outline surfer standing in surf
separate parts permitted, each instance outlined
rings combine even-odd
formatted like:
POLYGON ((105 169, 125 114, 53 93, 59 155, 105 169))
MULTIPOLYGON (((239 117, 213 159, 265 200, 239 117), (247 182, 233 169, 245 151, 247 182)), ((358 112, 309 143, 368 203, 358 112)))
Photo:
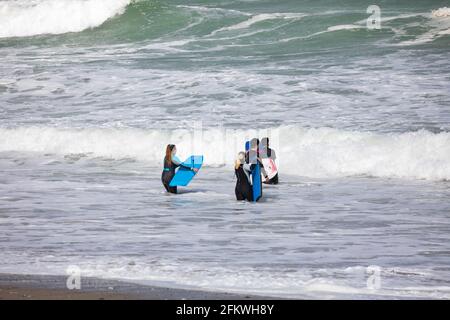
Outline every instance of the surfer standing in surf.
POLYGON ((266 174, 267 174, 266 179, 264 182, 266 184, 278 184, 278 173, 276 163, 275 165, 276 155, 275 151, 269 147, 269 139, 270 138, 266 137, 261 139, 259 151, 259 156, 264 167, 266 174))
POLYGON ((173 178, 175 174, 175 169, 179 167, 183 167, 193 171, 197 173, 198 169, 184 165, 176 155, 177 150, 175 144, 169 144, 166 148, 166 152, 164 160, 164 167, 161 179, 164 186, 167 192, 175 194, 177 193, 177 186, 170 186, 170 183, 173 178))
POLYGON ((235 190, 236 200, 242 200, 253 201, 253 191, 251 183, 251 178, 250 180, 251 172, 250 165, 245 163, 245 152, 239 152, 238 157, 235 163, 235 174, 237 179, 236 184, 235 190))

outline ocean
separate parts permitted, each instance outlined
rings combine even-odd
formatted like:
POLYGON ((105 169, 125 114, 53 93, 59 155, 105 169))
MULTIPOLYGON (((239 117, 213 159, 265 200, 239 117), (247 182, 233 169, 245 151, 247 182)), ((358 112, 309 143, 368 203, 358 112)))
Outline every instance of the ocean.
POLYGON ((209 1, 153 0, 1 0, 0 13, 0 273, 65 275, 72 265, 80 268, 83 276, 128 280, 136 283, 291 298, 340 299, 417 299, 450 299, 450 41, 450 5, 448 1, 379 1, 213 0, 209 1), (262 200, 258 203, 236 202, 234 192, 235 183, 233 161, 248 138, 269 136, 278 158, 280 185, 264 187, 262 200), (180 158, 203 153, 206 162, 192 183, 177 195, 166 194, 160 180, 166 144, 176 143, 180 158))

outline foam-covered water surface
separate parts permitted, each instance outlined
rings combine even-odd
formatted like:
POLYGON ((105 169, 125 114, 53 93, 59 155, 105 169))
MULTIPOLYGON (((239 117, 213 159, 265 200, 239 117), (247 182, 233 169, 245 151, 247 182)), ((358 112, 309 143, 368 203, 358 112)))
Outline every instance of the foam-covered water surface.
POLYGON ((1 242, 2 262, 1 271, 64 274, 69 265, 79 265, 85 275, 120 278, 147 283, 165 281, 174 286, 200 287, 204 289, 259 293, 290 297, 314 297, 319 298, 344 296, 450 298, 450 285, 448 277, 449 207, 450 186, 446 183, 419 181, 407 183, 401 180, 386 180, 371 178, 318 179, 283 175, 281 185, 264 188, 264 200, 256 204, 235 202, 233 193, 234 183, 231 170, 208 168, 202 170, 189 188, 183 188, 178 196, 165 194, 160 187, 158 168, 128 159, 119 161, 103 158, 90 159, 79 155, 62 157, 44 156, 31 159, 25 154, 5 156, 2 152, 1 211, 1 242), (367 267, 373 265, 381 267, 382 289, 375 292, 366 288, 367 267))
POLYGON ((369 1, 320 1, 168 0, 6 0, 0 2, 0 238, 0 272, 64 274, 68 265, 78 265, 86 275, 124 279, 140 282, 301 298, 450 298, 449 211, 450 151, 450 45, 450 11, 447 1, 392 1, 380 3, 380 29, 367 29, 369 1), (262 201, 256 204, 235 202, 233 160, 248 138, 269 136, 277 154, 281 185, 265 187, 262 201), (166 144, 176 143, 181 156, 204 153, 205 165, 189 187, 176 196, 165 194, 159 178, 166 144), (368 289, 371 267, 380 267, 381 288, 368 289))

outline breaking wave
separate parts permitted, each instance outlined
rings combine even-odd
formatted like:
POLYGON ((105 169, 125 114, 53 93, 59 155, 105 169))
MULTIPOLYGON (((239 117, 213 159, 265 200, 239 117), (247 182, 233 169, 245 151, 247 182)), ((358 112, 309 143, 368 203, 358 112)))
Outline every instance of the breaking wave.
POLYGON ((206 165, 215 167, 232 164, 235 155, 241 150, 245 140, 253 136, 270 136, 272 146, 277 152, 280 170, 286 174, 314 177, 335 177, 356 176, 393 177, 411 179, 450 180, 450 132, 433 133, 425 130, 414 132, 383 134, 367 132, 349 131, 327 128, 308 129, 296 126, 283 126, 259 131, 207 129, 200 133, 182 129, 175 130, 111 129, 88 128, 82 129, 62 129, 50 127, 25 127, 10 129, 0 128, 0 151, 5 152, 9 151, 32 152, 66 155, 71 154, 83 154, 87 157, 104 157, 114 159, 133 158, 159 167, 166 143, 176 143, 182 156, 194 153, 204 153, 206 165))
POLYGON ((60 34, 70 32, 79 32, 91 28, 98 27, 110 18, 124 12, 126 7, 132 0, 38 0, 17 0, 15 1, 0 1, 0 38, 11 37, 18 37, 31 36, 43 34, 60 34))

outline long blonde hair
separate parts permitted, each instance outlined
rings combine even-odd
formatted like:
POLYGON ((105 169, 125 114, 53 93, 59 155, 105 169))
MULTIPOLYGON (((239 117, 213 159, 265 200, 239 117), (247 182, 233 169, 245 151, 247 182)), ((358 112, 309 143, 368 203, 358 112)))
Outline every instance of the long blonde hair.
POLYGON ((245 159, 245 153, 241 151, 241 152, 238 153, 238 156, 235 162, 235 168, 236 170, 239 169, 240 165, 243 164, 243 163, 245 159))

